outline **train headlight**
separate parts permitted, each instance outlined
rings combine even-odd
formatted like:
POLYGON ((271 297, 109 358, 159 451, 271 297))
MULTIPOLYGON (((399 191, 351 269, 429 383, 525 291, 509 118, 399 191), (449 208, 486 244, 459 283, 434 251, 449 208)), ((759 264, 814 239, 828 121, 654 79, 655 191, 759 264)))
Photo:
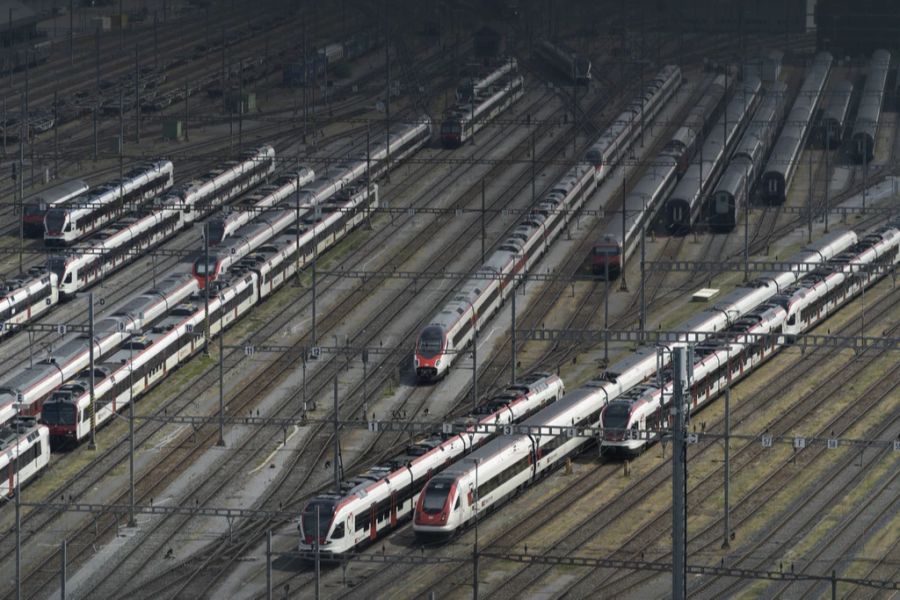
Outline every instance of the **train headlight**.
POLYGON ((419 366, 419 359, 416 357, 414 357, 414 367, 418 368, 419 366))
POLYGON ((435 367, 440 367, 440 359, 439 359, 435 361, 435 367))

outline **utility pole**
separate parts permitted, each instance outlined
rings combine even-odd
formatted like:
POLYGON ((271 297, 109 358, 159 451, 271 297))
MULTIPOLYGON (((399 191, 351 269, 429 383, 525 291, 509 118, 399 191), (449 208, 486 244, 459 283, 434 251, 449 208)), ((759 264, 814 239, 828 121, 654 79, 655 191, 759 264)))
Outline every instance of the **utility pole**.
POLYGON ((517 375, 516 371, 517 367, 516 344, 516 301, 517 287, 514 279, 511 294, 511 379, 510 383, 514 385, 517 375))
POLYGON ((61 565, 60 578, 60 596, 61 600, 66 600, 67 593, 66 592, 67 570, 67 543, 65 538, 62 539, 60 550, 60 561, 61 565))
POLYGON ((473 321, 473 336, 472 357, 473 361, 472 368, 472 386, 473 390, 472 394, 473 406, 473 410, 477 407, 478 403, 477 371, 477 355, 478 333, 478 321, 473 309, 473 313, 472 317, 473 321))
POLYGON ((100 86, 100 26, 98 25, 96 29, 95 36, 95 65, 96 87, 99 94, 100 86))
POLYGON ((485 260, 486 229, 485 216, 485 182, 482 177, 481 184, 481 260, 483 264, 485 260))
POLYGON ((674 388, 672 412, 674 412, 673 453, 673 561, 672 590, 673 600, 686 600, 686 589, 686 462, 685 415, 686 393, 689 393, 689 353, 685 347, 674 348, 673 356, 674 388))
POLYGON ((91 450, 96 450, 96 440, 95 436, 96 432, 95 395, 95 383, 94 346, 95 342, 94 327, 94 299, 93 292, 89 292, 88 300, 89 304, 88 306, 89 312, 88 316, 89 324, 89 367, 90 371, 89 380, 89 392, 90 434, 90 441, 88 447, 91 450))
POLYGON ((826 128, 825 137, 825 173, 824 212, 824 233, 829 233, 829 198, 830 176, 830 156, 830 134, 826 128))
POLYGON ((128 527, 136 527, 135 510, 134 475, 134 456, 135 452, 134 423, 134 405, 135 401, 133 393, 133 377, 134 363, 133 350, 134 348, 133 339, 129 339, 129 379, 128 383, 129 387, 129 518, 128 527))
POLYGON ((626 198, 626 176, 623 169, 622 184, 621 190, 622 192, 622 232, 619 251, 620 253, 620 291, 627 292, 628 290, 626 280, 625 268, 626 256, 626 198))
POLYGON ((208 221, 204 223, 203 243, 204 251, 204 303, 205 307, 204 316, 204 335, 203 352, 204 356, 209 356, 210 319, 209 302, 209 288, 211 284, 211 271, 209 262, 209 225, 208 221))
MULTIPOLYGON (((813 169, 812 152, 808 149, 808 173, 809 183, 808 196, 807 219, 808 239, 808 243, 812 243, 812 214, 813 210, 812 206, 813 200, 813 169)), ((785 195, 787 194, 787 190, 785 188, 785 195)))
MULTIPOLYGON (((385 37, 386 80, 386 95, 385 104, 386 126, 386 151, 385 174, 385 181, 390 183, 390 166, 391 162, 390 151, 390 103, 391 85, 390 62, 390 45, 389 38, 386 34, 385 37)), ((387 23, 387 7, 385 5, 385 23, 387 23)))
POLYGON ((69 37, 69 50, 70 66, 74 64, 74 0, 69 0, 69 37))
POLYGON ((333 381, 333 399, 334 403, 333 407, 334 429, 333 435, 334 439, 334 454, 333 458, 334 476, 334 483, 336 493, 340 494, 341 488, 340 450, 339 425, 338 381, 336 375, 333 381))
POLYGON ((641 227, 640 252, 641 252, 640 265, 641 282, 639 291, 640 291, 639 329, 641 342, 643 342, 646 324, 645 286, 646 282, 645 265, 646 256, 645 255, 646 233, 646 213, 647 209, 645 196, 644 201, 644 212, 642 216, 643 223, 641 227))
POLYGON ((219 316, 220 327, 218 339, 219 363, 218 367, 219 385, 219 437, 216 445, 220 447, 225 447, 224 432, 224 338, 224 325, 222 319, 222 310, 220 305, 219 316))
MULTIPOLYGON (((730 398, 731 394, 730 383, 730 373, 729 371, 728 382, 725 392, 725 424, 724 447, 724 517, 723 521, 724 527, 722 548, 726 549, 730 548, 730 442, 730 398)), ((727 368, 731 371, 730 360, 727 368)))
POLYGON ((140 144, 141 113, 140 82, 140 64, 138 48, 136 44, 135 49, 135 73, 134 77, 135 81, 135 134, 135 143, 140 144))
MULTIPOLYGON (((749 228, 750 206, 751 199, 750 194, 749 169, 749 165, 745 167, 744 186, 744 272, 744 281, 749 281, 749 228)), ((735 214, 735 219, 737 218, 737 214, 735 214)), ((738 211, 736 207, 735 212, 738 211)))

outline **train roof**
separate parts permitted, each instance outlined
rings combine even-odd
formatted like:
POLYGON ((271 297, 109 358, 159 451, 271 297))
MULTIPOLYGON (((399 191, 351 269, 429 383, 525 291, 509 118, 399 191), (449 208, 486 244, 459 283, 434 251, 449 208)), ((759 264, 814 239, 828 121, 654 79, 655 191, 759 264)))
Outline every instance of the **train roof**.
POLYGON ((60 198, 77 194, 82 194, 89 189, 89 185, 82 179, 72 179, 59 184, 32 195, 25 199, 24 203, 33 203, 42 201, 48 203, 56 201, 60 198))

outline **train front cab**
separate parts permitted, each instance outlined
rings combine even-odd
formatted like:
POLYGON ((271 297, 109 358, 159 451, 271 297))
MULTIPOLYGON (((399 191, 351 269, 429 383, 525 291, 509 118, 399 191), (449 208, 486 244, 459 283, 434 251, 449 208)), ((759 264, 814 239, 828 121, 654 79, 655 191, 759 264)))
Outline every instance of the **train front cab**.
POLYGON ((691 208, 689 203, 681 199, 675 198, 671 198, 665 205, 667 230, 673 235, 680 236, 684 236, 689 234, 691 230, 691 208))
POLYGON ((417 341, 414 362, 414 366, 417 378, 422 381, 433 381, 439 378, 442 357, 445 346, 445 336, 442 328, 435 325, 429 325, 422 330, 417 341))
POLYGON ((198 283, 200 290, 205 289, 206 285, 218 278, 220 267, 220 262, 217 256, 210 255, 207 261, 203 255, 196 259, 192 268, 192 275, 198 283))
POLYGON ((784 176, 778 172, 766 172, 763 176, 761 183, 763 200, 767 203, 773 205, 782 204, 785 200, 786 188, 784 176))
POLYGON ((457 148, 461 145, 463 140, 462 123, 461 115, 456 112, 450 112, 442 122, 440 131, 441 137, 441 142, 443 147, 449 149, 457 148))
POLYGON ((419 496, 415 511, 414 522, 415 535, 420 538, 441 541, 448 539, 456 532, 458 524, 453 513, 461 509, 463 494, 456 495, 457 482, 455 478, 437 476, 427 483, 423 491, 419 496), (455 503, 452 499, 456 496, 455 503))
POLYGON ((735 228, 737 220, 737 208, 735 198, 731 193, 719 191, 714 195, 712 203, 712 208, 710 216, 710 230, 717 233, 726 233, 731 231, 735 228))
POLYGON ((616 279, 620 275, 622 265, 621 261, 622 249, 621 243, 616 239, 606 239, 594 245, 591 258, 592 268, 594 275, 604 279, 608 276, 610 280, 616 279))
POLYGON ((301 514, 298 526, 301 541, 300 550, 307 552, 315 551, 317 544, 320 557, 327 559, 333 554, 330 548, 331 539, 342 539, 345 533, 343 523, 339 524, 329 537, 328 533, 331 528, 338 502, 337 498, 319 498, 314 499, 308 503, 301 514))
POLYGON ((641 454, 646 445, 642 443, 629 443, 629 440, 637 440, 638 423, 636 419, 629 428, 629 422, 631 415, 631 404, 612 402, 603 409, 601 420, 603 430, 603 438, 600 445, 601 454, 614 459, 633 458, 641 454))

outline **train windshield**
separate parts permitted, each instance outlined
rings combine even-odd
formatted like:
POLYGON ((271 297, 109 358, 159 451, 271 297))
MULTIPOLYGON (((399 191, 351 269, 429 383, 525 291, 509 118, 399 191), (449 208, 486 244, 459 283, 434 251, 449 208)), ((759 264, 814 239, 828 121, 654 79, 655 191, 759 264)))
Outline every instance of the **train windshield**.
POLYGON ((626 404, 619 404, 613 403, 608 405, 605 411, 603 421, 603 428, 608 429, 615 429, 622 430, 627 429, 630 412, 630 405, 626 404))
POLYGON ((443 332, 441 328, 436 326, 429 326, 424 329, 420 335, 418 346, 418 350, 421 355, 426 358, 432 358, 441 352, 443 345, 443 332))
POLYGON ((210 256, 208 262, 205 262, 203 258, 197 259, 194 266, 196 274, 202 276, 209 274, 215 274, 218 257, 210 256))
POLYGON ((319 538, 325 537, 327 533, 334 515, 336 504, 330 500, 312 500, 306 507, 301 515, 303 531, 304 535, 314 536, 317 531, 319 538))
POLYGON ((224 220, 210 221, 208 226, 209 230, 209 240, 210 244, 220 243, 225 237, 225 224, 224 220))
POLYGON ((49 403, 45 403, 42 408, 41 419, 46 425, 72 425, 76 421, 75 416, 76 410, 74 405, 68 403, 58 402, 53 402, 49 403))
POLYGON ((594 246, 592 251, 594 256, 615 256, 620 253, 620 249, 617 243, 602 243, 594 246))
POLYGON ((48 261, 48 267, 50 271, 57 275, 57 279, 61 279, 66 269, 66 261, 65 257, 59 256, 52 256, 48 261))
POLYGON ((49 209, 45 217, 45 222, 47 230, 53 232, 59 232, 63 231, 63 228, 67 221, 67 212, 63 209, 49 209))
POLYGON ((454 482, 454 479, 438 478, 432 480, 427 486, 424 492, 424 496, 422 506, 424 512, 431 514, 440 512, 443 508, 450 493, 454 482))

